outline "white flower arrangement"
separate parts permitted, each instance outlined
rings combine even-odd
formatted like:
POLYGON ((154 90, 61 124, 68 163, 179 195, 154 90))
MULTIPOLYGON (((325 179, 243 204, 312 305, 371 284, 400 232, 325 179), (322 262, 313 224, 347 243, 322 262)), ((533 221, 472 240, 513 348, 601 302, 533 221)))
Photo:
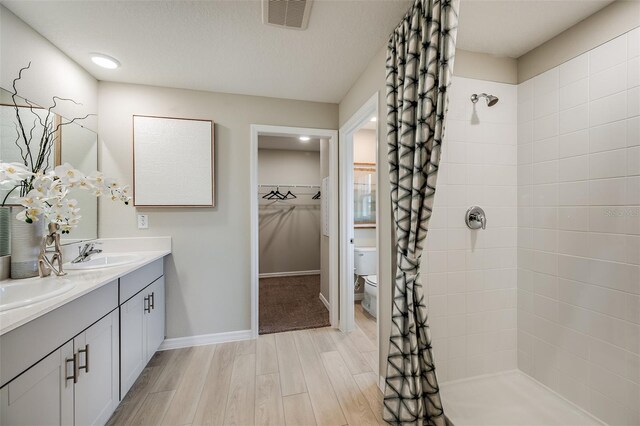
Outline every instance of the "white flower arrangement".
POLYGON ((25 165, 18 163, 0 163, 0 187, 6 186, 15 188, 29 186, 29 191, 21 197, 15 197, 17 203, 24 207, 16 216, 17 220, 33 223, 43 217, 47 222, 59 224, 62 233, 68 233, 79 224, 80 217, 80 210, 75 199, 68 199, 67 197, 71 189, 77 188, 89 191, 97 197, 104 195, 109 195, 113 201, 121 200, 127 206, 131 198, 129 194, 129 186, 119 184, 116 180, 104 177, 99 171, 87 176, 67 163, 58 166, 52 171, 46 173, 29 171, 25 165))
POLYGON ((73 100, 54 96, 52 105, 44 110, 44 115, 39 115, 34 112, 35 106, 27 100, 21 100, 26 106, 18 107, 18 93, 16 85, 22 78, 22 73, 30 68, 31 63, 19 71, 17 78, 13 80, 13 91, 11 95, 15 112, 15 122, 16 138, 14 142, 20 153, 20 162, 4 163, 0 162, 0 189, 7 189, 8 193, 0 202, 0 207, 4 205, 14 191, 18 190, 19 196, 12 198, 16 203, 24 207, 16 216, 18 220, 30 223, 37 222, 42 216, 47 222, 59 224, 62 233, 68 233, 77 226, 81 217, 76 200, 67 198, 71 189, 77 188, 89 191, 95 196, 110 195, 112 200, 119 200, 126 204, 130 202, 129 187, 121 184, 115 180, 104 177, 99 171, 87 176, 67 163, 50 170, 50 157, 60 129, 65 126, 88 117, 89 115, 56 124, 54 109, 61 100, 80 105, 73 100), (30 112, 31 116, 23 117, 20 113, 21 108, 26 112, 30 112))

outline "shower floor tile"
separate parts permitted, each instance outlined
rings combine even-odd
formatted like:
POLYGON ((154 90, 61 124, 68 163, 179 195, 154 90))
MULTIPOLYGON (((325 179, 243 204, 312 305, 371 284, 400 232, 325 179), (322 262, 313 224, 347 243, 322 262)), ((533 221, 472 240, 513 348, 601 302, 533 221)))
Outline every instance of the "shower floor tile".
POLYGON ((470 425, 603 425, 599 421, 579 409, 575 406, 519 371, 509 372, 441 384, 441 396, 446 414, 456 426, 470 425))

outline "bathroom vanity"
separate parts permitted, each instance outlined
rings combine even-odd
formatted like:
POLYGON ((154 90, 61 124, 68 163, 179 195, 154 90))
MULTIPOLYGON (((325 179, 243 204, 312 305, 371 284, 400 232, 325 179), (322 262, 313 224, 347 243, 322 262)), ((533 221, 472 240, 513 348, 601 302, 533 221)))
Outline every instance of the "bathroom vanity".
MULTIPOLYGON (((0 281, 0 286, 12 285, 35 286, 49 282, 67 288, 65 292, 28 305, 0 312, 0 425, 66 424, 73 425, 105 424, 164 339, 165 331, 165 306, 164 257, 170 254, 170 239, 165 239, 161 246, 127 253, 129 263, 95 269, 69 270, 67 276, 29 279, 17 281, 0 281)), ((123 253, 112 253, 111 256, 122 258, 123 253)), ((136 242, 130 241, 125 247, 136 246, 136 242)))

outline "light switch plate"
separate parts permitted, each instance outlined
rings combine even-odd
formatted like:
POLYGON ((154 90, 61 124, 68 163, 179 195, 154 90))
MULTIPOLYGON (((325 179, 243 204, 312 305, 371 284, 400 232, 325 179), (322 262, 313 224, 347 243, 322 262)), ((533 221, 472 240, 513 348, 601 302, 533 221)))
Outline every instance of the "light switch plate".
POLYGON ((137 215, 138 229, 148 229, 149 225, 148 219, 148 215, 145 215, 139 214, 137 215))

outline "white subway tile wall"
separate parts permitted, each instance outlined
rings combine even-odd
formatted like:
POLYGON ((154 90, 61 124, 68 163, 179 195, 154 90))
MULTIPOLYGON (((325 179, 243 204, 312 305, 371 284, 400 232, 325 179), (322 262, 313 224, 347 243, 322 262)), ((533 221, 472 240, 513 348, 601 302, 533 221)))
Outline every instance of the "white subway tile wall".
POLYGON ((536 77, 518 85, 517 172, 518 177, 517 212, 517 367, 609 424, 640 424, 640 116, 640 32, 638 28, 536 77))
MULTIPOLYGON (((517 199, 518 159, 531 164, 531 154, 518 153, 517 104, 518 91, 525 87, 464 78, 455 77, 452 86, 438 186, 422 270, 423 280, 428 296, 429 315, 438 375, 441 382, 517 368, 516 282, 517 278, 517 199), (480 205, 485 211, 488 219, 487 230, 473 231, 466 227, 464 215, 470 205, 480 205), (498 96, 501 100, 490 109, 483 98, 474 106, 469 99, 472 94, 484 92, 498 96)), ((544 98, 537 101, 541 111, 558 111, 557 96, 553 99, 544 98)), ((551 189, 537 194, 541 203, 556 203, 557 191, 551 189)), ((548 141, 547 152, 540 154, 543 158, 557 158, 557 139, 548 141)), ((554 85, 554 78, 549 78, 545 84, 554 85)), ((557 93, 557 70, 555 88, 557 93)))

